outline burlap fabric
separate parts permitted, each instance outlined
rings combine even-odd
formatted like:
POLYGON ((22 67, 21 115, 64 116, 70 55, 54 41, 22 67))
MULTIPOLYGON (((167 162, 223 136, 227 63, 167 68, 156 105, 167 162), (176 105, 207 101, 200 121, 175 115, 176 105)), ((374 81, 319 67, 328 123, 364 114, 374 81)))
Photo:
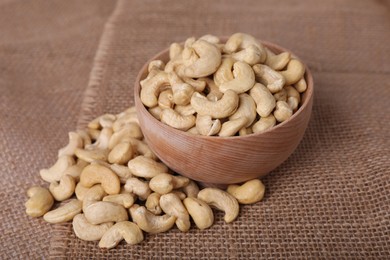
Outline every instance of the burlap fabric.
MULTIPOLYGON (((4 78, 1 82, 1 164, 6 166, 1 171, 1 240, 4 245, 0 251, 3 257, 48 256, 55 258, 140 258, 247 259, 271 258, 374 259, 388 259, 390 255, 390 179, 389 104, 390 92, 390 21, 389 2, 381 1, 155 1, 118 1, 103 30, 84 98, 80 97, 81 88, 68 85, 86 83, 86 65, 69 66, 79 60, 88 61, 85 53, 91 54, 96 48, 91 39, 85 39, 92 37, 97 47, 97 31, 102 28, 100 22, 85 24, 74 33, 64 32, 59 36, 81 45, 59 44, 47 45, 49 52, 39 56, 23 42, 15 45, 12 38, 1 45, 4 55, 11 62, 6 65, 1 61, 4 78), (174 229, 164 234, 148 235, 143 243, 132 247, 123 243, 109 251, 99 250, 97 243, 80 241, 73 235, 70 224, 49 226, 40 219, 30 219, 24 215, 25 189, 33 183, 42 183, 37 174, 39 168, 48 166, 54 161, 57 149, 66 143, 66 131, 83 126, 86 121, 104 112, 118 112, 133 104, 133 82, 138 71, 146 60, 173 41, 181 41, 192 35, 199 36, 203 34, 229 35, 239 31, 248 32, 259 38, 274 42, 292 50, 304 60, 312 70, 315 83, 315 97, 312 118, 302 143, 290 158, 263 180, 267 187, 266 198, 256 205, 242 206, 239 218, 231 224, 224 224, 221 213, 217 213, 215 225, 206 231, 199 231, 193 227, 187 234, 174 229), (11 63, 13 57, 20 62, 11 63), (70 65, 59 69, 63 63, 70 65), (16 57, 21 53, 28 57, 16 57)), ((98 20, 111 8, 107 3, 90 3, 93 11, 81 8, 75 13, 62 10, 69 4, 56 4, 59 14, 58 24, 41 23, 30 28, 38 31, 32 36, 38 46, 44 37, 52 37, 47 29, 46 36, 39 33, 46 26, 66 29, 70 25, 78 24, 77 17, 89 15, 98 20)), ((18 34, 18 30, 2 21, 0 27, 8 27, 8 35, 18 34)), ((26 12, 41 19, 39 12, 26 6, 26 12)), ((27 21, 17 21, 27 27, 27 21)))

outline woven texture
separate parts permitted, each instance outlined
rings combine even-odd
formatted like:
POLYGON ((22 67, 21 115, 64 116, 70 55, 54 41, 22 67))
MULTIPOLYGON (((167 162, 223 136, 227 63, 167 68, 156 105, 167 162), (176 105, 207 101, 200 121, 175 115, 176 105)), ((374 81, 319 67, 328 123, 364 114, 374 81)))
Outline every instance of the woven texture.
MULTIPOLYGON (((91 10, 86 8, 67 13, 63 5, 57 3, 58 16, 79 26, 78 18, 90 15, 95 20, 72 33, 59 31, 64 40, 47 45, 51 52, 40 55, 42 38, 55 33, 49 27, 61 28, 62 23, 50 25, 43 21, 37 26, 30 25, 37 52, 26 47, 23 41, 14 44, 19 32, 0 19, 0 26, 8 28, 11 41, 1 43, 2 54, 10 63, 1 63, 5 76, 1 80, 0 143, 2 150, 0 163, 7 166, 2 170, 1 215, 1 258, 49 255, 53 258, 98 258, 233 259, 285 258, 360 259, 390 259, 390 131, 388 101, 390 96, 390 6, 386 1, 190 1, 144 1, 118 1, 100 36, 104 24, 100 21, 113 6, 106 3, 77 3, 82 6, 91 4, 91 10), (193 227, 187 234, 174 229, 164 234, 146 235, 145 241, 135 247, 122 243, 115 249, 108 251, 99 249, 97 243, 81 241, 75 237, 70 224, 48 226, 40 219, 29 219, 24 213, 25 189, 32 184, 42 184, 37 173, 38 169, 49 165, 55 160, 57 148, 66 143, 66 132, 77 127, 82 128, 89 119, 106 112, 116 113, 133 104, 133 82, 144 62, 174 41, 182 41, 191 36, 200 36, 204 34, 229 35, 235 32, 246 32, 290 49, 303 59, 312 70, 315 84, 315 97, 312 118, 303 140, 292 156, 263 180, 267 188, 265 199, 254 205, 242 206, 238 219, 230 224, 223 223, 223 213, 217 213, 215 224, 209 229, 202 232, 193 227), (16 59, 19 63, 12 63, 13 54, 29 55, 29 59, 16 59), (95 59, 89 81, 87 69, 94 55, 95 59), (83 99, 78 84, 88 85, 83 99), (50 55, 64 55, 57 60, 50 55), (40 30, 48 30, 43 35, 40 30)), ((26 12, 35 16, 43 15, 25 5, 26 12)))

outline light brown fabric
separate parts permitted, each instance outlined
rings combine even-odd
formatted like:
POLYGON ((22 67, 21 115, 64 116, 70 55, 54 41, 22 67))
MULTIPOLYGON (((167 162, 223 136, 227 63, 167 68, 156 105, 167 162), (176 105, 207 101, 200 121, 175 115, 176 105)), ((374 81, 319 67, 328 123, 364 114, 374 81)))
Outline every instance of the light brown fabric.
MULTIPOLYGON (((390 14, 388 2, 384 1, 172 1, 124 1, 120 0, 105 26, 99 44, 85 97, 81 100, 80 91, 67 91, 60 87, 53 88, 54 82, 62 77, 82 77, 85 69, 70 67, 55 71, 50 63, 20 58, 14 69, 5 73, 6 81, 0 83, 7 95, 1 97, 1 122, 7 120, 5 126, 1 123, 0 134, 1 146, 5 152, 0 158, 7 169, 1 171, 3 188, 1 199, 2 218, 1 241, 7 241, 1 252, 5 257, 26 255, 41 256, 48 250, 52 258, 125 258, 208 259, 311 258, 334 259, 385 259, 390 257, 389 229, 390 225, 390 145, 388 101, 390 97, 390 14), (57 149, 66 142, 66 131, 83 126, 87 120, 105 112, 116 113, 133 104, 133 83, 139 69, 150 57, 174 41, 182 41, 193 35, 198 36, 205 34, 228 35, 240 31, 250 33, 258 38, 277 43, 292 50, 304 60, 312 70, 315 83, 315 97, 312 118, 302 143, 290 158, 263 180, 267 188, 266 199, 254 205, 242 206, 238 219, 230 224, 224 224, 221 213, 216 213, 216 223, 209 229, 202 232, 193 227, 187 234, 174 229, 164 234, 146 235, 145 241, 135 247, 122 243, 115 249, 108 251, 99 249, 96 242, 87 242, 76 239, 69 224, 50 226, 40 220, 27 218, 24 214, 25 189, 33 183, 42 183, 37 174, 38 169, 50 165, 55 158, 57 149), (52 232, 50 245, 40 232, 28 245, 34 230, 52 232), (20 78, 26 74, 39 82, 39 87, 29 88, 29 84, 20 78), (52 84, 40 75, 50 73, 52 84), (76 112, 82 102, 80 115, 76 112)), ((82 43, 75 53, 93 52, 88 44, 82 43)), ((20 45, 20 51, 34 58, 35 52, 20 45)), ((75 33, 71 41, 77 41, 87 36, 75 33)), ((7 49, 11 56, 14 44, 11 39, 7 49)), ((52 47, 58 53, 66 53, 67 48, 60 49, 52 47)), ((38 41, 44 37, 37 31, 38 41)), ((9 35, 17 33, 9 28, 9 35)), ((36 10, 30 10, 37 17, 36 10)), ((99 38, 94 34, 95 43, 99 38)))

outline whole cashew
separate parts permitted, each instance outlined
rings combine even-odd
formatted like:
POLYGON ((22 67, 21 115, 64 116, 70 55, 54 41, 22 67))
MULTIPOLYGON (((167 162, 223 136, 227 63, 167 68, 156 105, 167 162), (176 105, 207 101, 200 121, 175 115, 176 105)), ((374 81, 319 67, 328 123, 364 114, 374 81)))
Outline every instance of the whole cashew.
POLYGON ((173 93, 171 88, 169 88, 165 90, 160 92, 158 99, 158 107, 163 108, 161 109, 168 108, 173 108, 174 106, 173 97, 173 93))
POLYGON ((285 79, 285 83, 286 85, 290 85, 296 83, 303 77, 305 72, 305 68, 304 66, 299 60, 295 59, 291 59, 287 65, 286 70, 281 71, 279 72, 283 77, 285 79))
POLYGON ((102 200, 107 194, 104 190, 100 184, 97 184, 88 189, 84 194, 82 202, 82 207, 83 211, 90 205, 94 203, 102 200))
POLYGON ((274 70, 276 70, 278 71, 283 69, 288 63, 290 61, 291 55, 289 52, 283 52, 277 55, 276 55, 272 52, 270 50, 266 49, 267 55, 267 57, 265 61, 265 64, 274 70))
POLYGON ((264 62, 266 58, 267 53, 265 47, 252 36, 248 34, 240 33, 235 33, 229 38, 224 47, 224 52, 228 53, 232 53, 237 51, 240 50, 245 49, 252 45, 256 46, 259 50, 261 54, 260 53, 260 57, 259 62, 264 62))
POLYGON ((108 149, 112 149, 118 144, 122 142, 125 142, 134 138, 137 139, 142 139, 143 135, 141 130, 138 124, 134 123, 127 123, 119 130, 112 135, 109 144, 108 149))
POLYGON ((141 200, 146 200, 149 195, 150 195, 151 191, 147 182, 145 182, 137 178, 129 178, 124 186, 124 189, 128 192, 136 194, 139 198, 141 200))
POLYGON ((174 109, 175 111, 184 116, 187 116, 195 114, 196 112, 191 105, 192 104, 189 104, 185 106, 176 105, 174 109))
POLYGON ((118 194, 120 191, 120 181, 117 175, 110 169, 101 165, 97 164, 91 164, 84 168, 81 174, 80 179, 80 183, 87 188, 99 183, 101 183, 102 187, 107 194, 118 194))
MULTIPOLYGON (((113 129, 111 128, 103 128, 100 133, 97 139, 93 144, 85 146, 86 149, 89 150, 104 150, 109 148, 109 142, 111 137, 113 133, 113 129)), ((76 149, 78 149, 77 147, 76 149)))
POLYGON ((162 60, 154 60, 150 62, 148 66, 148 72, 151 72, 153 70, 164 70, 165 64, 162 60))
POLYGON ((294 84, 295 89, 300 93, 301 93, 305 92, 307 88, 307 84, 304 77, 302 77, 299 81, 294 84))
POLYGON ((93 161, 92 164, 99 164, 105 167, 110 168, 119 178, 121 184, 126 183, 126 180, 133 176, 130 170, 127 166, 123 165, 116 164, 112 164, 102 161, 93 161))
POLYGON ((267 117, 261 117, 260 120, 255 123, 252 127, 253 133, 257 133, 265 131, 271 128, 276 125, 276 120, 273 114, 271 114, 267 117))
POLYGON ((82 139, 84 147, 85 146, 91 144, 91 138, 86 130, 77 130, 76 132, 82 139))
POLYGON ((144 237, 141 229, 137 225, 132 222, 128 221, 122 221, 124 222, 119 222, 110 228, 108 230, 102 237, 99 243, 99 248, 105 248, 110 249, 116 247, 120 241, 125 240, 127 244, 134 245, 139 243, 143 241, 144 237))
MULTIPOLYGON (((202 78, 206 83, 207 95, 207 99, 212 101, 216 101, 221 99, 223 97, 223 93, 219 90, 219 87, 215 84, 214 80, 207 78, 202 78)), ((233 79, 233 76, 232 77, 233 79)))
POLYGON ((157 107, 149 108, 148 110, 150 114, 158 120, 162 120, 161 119, 162 108, 159 106, 155 106, 157 107))
POLYGON ((221 64, 215 73, 213 77, 214 81, 217 86, 219 86, 224 83, 230 81, 234 79, 233 72, 233 66, 236 61, 231 57, 225 57, 223 58, 222 59, 221 64))
POLYGON ((67 168, 63 173, 63 175, 68 175, 73 177, 76 182, 78 182, 82 171, 89 163, 83 160, 79 159, 78 159, 75 165, 73 165, 67 168))
POLYGON ((283 89, 285 89, 287 93, 287 102, 290 107, 293 111, 296 111, 298 108, 300 100, 300 96, 299 92, 293 87, 291 86, 287 86, 283 89))
POLYGON ((289 105, 285 102, 283 101, 279 101, 276 103, 276 107, 273 113, 274 116, 278 122, 283 122, 291 117, 293 113, 293 111, 289 105))
POLYGON ((185 131, 195 125, 195 116, 192 115, 184 116, 175 111, 175 110, 169 108, 167 109, 163 109, 163 110, 160 116, 162 122, 174 128, 185 131))
POLYGON ((72 227, 73 225, 73 230, 76 236, 77 237, 85 241, 96 241, 101 239, 104 234, 105 233, 106 233, 109 228, 113 226, 112 222, 103 223, 99 225, 94 225, 88 222, 89 221, 85 218, 84 214, 78 214, 73 218, 72 227))
POLYGON ((169 194, 165 194, 160 197, 160 206, 163 211, 167 214, 172 216, 176 216, 176 220, 175 222, 177 227, 183 232, 187 232, 190 228, 191 225, 189 215, 184 205, 181 200, 177 195, 172 193, 167 193, 169 194))
POLYGON ((184 204, 188 212, 194 221, 197 227, 202 230, 208 228, 213 224, 214 220, 214 215, 212 210, 207 203, 201 200, 194 197, 189 197, 183 200, 184 204))
POLYGON ((162 209, 161 209, 159 201, 161 196, 159 193, 153 192, 148 197, 145 203, 145 207, 151 212, 156 215, 160 215, 162 213, 162 209))
POLYGON ((220 41, 220 39, 216 36, 209 34, 207 34, 202 36, 198 39, 204 40, 210 43, 214 44, 218 44, 220 41))
POLYGON ((108 222, 117 222, 124 221, 128 220, 128 215, 126 210, 123 206, 116 203, 109 202, 105 201, 99 201, 89 205, 89 206, 85 208, 84 213, 85 217, 89 223, 96 225, 108 222))
MULTIPOLYGON (((134 112, 128 111, 130 112, 124 112, 118 115, 117 114, 117 119, 113 124, 112 128, 114 132, 118 132, 120 130, 125 126, 129 124, 135 124, 135 126, 138 126, 139 125, 139 121, 137 115, 135 111, 134 112)), ((132 131, 134 131, 133 137, 141 139, 143 137, 141 131, 135 131, 136 129, 132 131)))
POLYGON ((282 75, 281 72, 277 72, 266 65, 261 64, 257 64, 252 67, 256 76, 256 80, 261 83, 267 86, 271 93, 275 93, 280 91, 283 87, 285 84, 285 79, 282 75))
POLYGON ((201 115, 209 115, 215 118, 224 118, 229 116, 233 114, 236 110, 238 106, 239 100, 237 93, 232 90, 227 90, 221 99, 217 101, 210 101, 206 98, 198 93, 194 93, 191 99, 191 104, 197 113, 201 115))
POLYGON ((108 195, 103 198, 103 201, 106 201, 116 203, 126 208, 130 208, 134 203, 135 202, 135 198, 134 195, 127 193, 121 193, 123 194, 108 195))
POLYGON ((108 163, 124 164, 128 162, 134 155, 133 147, 131 143, 127 142, 122 142, 118 144, 117 144, 111 151, 108 156, 108 163))
POLYGON ((59 183, 57 182, 52 182, 49 187, 49 189, 51 193, 56 201, 62 201, 67 199, 71 197, 73 194, 75 190, 75 184, 76 186, 75 180, 74 178, 68 175, 63 175, 61 178, 59 183))
POLYGON ((266 117, 269 116, 274 109, 276 104, 274 96, 271 93, 268 88, 267 88, 263 85, 259 83, 256 83, 250 91, 249 93, 257 105, 256 110, 258 114, 262 117, 266 117))
POLYGON ((181 176, 176 176, 166 173, 160 173, 154 177, 150 180, 149 185, 150 189, 160 194, 166 194, 170 192, 174 189, 177 189, 185 186, 189 184, 189 179, 185 177, 181 176))
POLYGON ((239 203, 244 204, 252 204, 257 202, 263 199, 265 190, 265 187, 263 183, 258 179, 254 179, 244 183, 244 184, 240 186, 238 185, 229 185, 226 191, 237 199, 239 203))
POLYGON ((194 49, 199 58, 189 66, 186 66, 183 72, 184 76, 194 78, 205 77, 210 75, 216 71, 221 62, 221 54, 219 50, 215 45, 208 42, 204 40, 199 40, 195 42, 190 46, 194 49))
POLYGON ((47 212, 48 212, 53 205, 54 204, 54 200, 51 194, 46 188, 34 186, 34 187, 29 188, 27 192, 27 196, 29 197, 28 201, 25 203, 26 211, 27 214, 32 217, 38 217, 42 216, 47 212))
MULTIPOLYGON (((96 139, 99 137, 101 130, 97 129, 88 128, 87 131, 88 134, 91 140, 92 141, 98 140, 96 139)), ((90 144, 91 143, 87 144, 90 145, 90 144)))
POLYGON ((89 188, 85 187, 79 182, 78 182, 75 187, 75 194, 77 199, 81 201, 83 201, 84 198, 86 193, 88 192, 89 188))
POLYGON ((82 209, 82 202, 76 199, 73 199, 68 202, 62 206, 54 210, 47 212, 43 217, 43 218, 46 222, 53 223, 61 223, 66 222, 72 220, 74 216, 80 213, 82 209))
POLYGON ((193 87, 195 91, 200 92, 201 92, 205 89, 206 85, 204 78, 194 79, 187 77, 183 77, 184 82, 188 84, 193 87))
POLYGON ((166 214, 161 216, 157 216, 147 210, 144 206, 135 205, 131 206, 129 211, 133 221, 144 231, 153 234, 159 233, 167 231, 172 228, 176 220, 176 216, 171 216, 166 214))
POLYGON ((245 93, 243 93, 239 95, 239 105, 237 109, 234 114, 229 117, 229 120, 234 120, 243 117, 247 119, 247 123, 246 123, 245 127, 249 127, 254 121, 255 120, 257 115, 256 110, 256 104, 253 98, 249 95, 245 93))
POLYGON ((247 64, 251 65, 251 66, 260 62, 261 58, 262 60, 264 55, 263 52, 255 45, 249 45, 248 47, 242 50, 232 54, 232 57, 236 60, 244 62, 247 64))
POLYGON ((158 174, 166 172, 168 172, 168 169, 166 165, 144 156, 138 156, 128 162, 128 167, 134 176, 140 177, 149 179, 152 178, 158 174))
POLYGON ((73 156, 74 155, 74 151, 76 147, 78 148, 82 148, 83 146, 83 140, 80 135, 76 132, 69 132, 68 134, 69 138, 69 142, 65 147, 61 148, 58 152, 58 157, 65 155, 73 156))
POLYGON ((190 85, 186 83, 179 83, 181 84, 176 84, 172 85, 173 97, 173 102, 178 105, 188 105, 190 102, 192 94, 195 92, 194 88, 190 85))
POLYGON ((75 155, 80 159, 90 163, 93 161, 98 160, 107 161, 109 150, 107 149, 102 150, 98 149, 90 150, 78 148, 76 148, 75 151, 75 155))
MULTIPOLYGON (((75 164, 75 161, 72 156, 66 155, 59 157, 55 164, 51 167, 48 169, 44 169, 40 170, 40 175, 42 179, 49 183, 60 180, 62 176, 64 171, 69 167, 75 164)), ((78 149, 77 147, 76 150, 78 149)))
POLYGON ((233 68, 233 73, 234 79, 231 80, 223 83, 219 86, 220 91, 224 93, 229 89, 234 91, 238 94, 244 93, 245 92, 252 88, 255 83, 255 75, 253 69, 247 63, 240 61, 238 61, 234 63, 233 68))
POLYGON ((113 124, 113 123, 116 119, 116 116, 112 114, 105 114, 100 117, 99 118, 99 123, 102 128, 112 128, 113 124))
POLYGON ((218 119, 213 120, 211 116, 207 115, 197 115, 196 120, 196 128, 198 133, 202 135, 210 136, 215 135, 220 131, 221 127, 221 121, 218 119))
POLYGON ((158 105, 158 96, 160 92, 161 91, 170 84, 169 82, 168 75, 167 73, 163 71, 159 71, 156 75, 148 79, 146 79, 140 82, 141 85, 140 98, 143 104, 148 107, 153 107, 157 105, 158 105))
POLYGON ((233 221, 237 218, 239 211, 239 205, 237 201, 233 196, 226 192, 216 188, 205 188, 198 193, 198 199, 202 200, 211 206, 215 207, 220 210, 224 211, 225 213, 224 219, 226 223, 229 223, 233 221))
POLYGON ((248 119, 249 118, 244 117, 240 117, 235 119, 227 121, 223 123, 221 129, 218 134, 219 136, 224 137, 233 136, 242 128, 247 125, 248 119))
POLYGON ((239 132, 239 136, 243 136, 248 135, 253 133, 252 128, 250 127, 244 127, 240 129, 239 132))
MULTIPOLYGON (((284 87, 282 90, 274 94, 273 95, 276 101, 283 101, 287 102, 287 92, 284 87)), ((276 106, 276 103, 275 104, 276 106)))

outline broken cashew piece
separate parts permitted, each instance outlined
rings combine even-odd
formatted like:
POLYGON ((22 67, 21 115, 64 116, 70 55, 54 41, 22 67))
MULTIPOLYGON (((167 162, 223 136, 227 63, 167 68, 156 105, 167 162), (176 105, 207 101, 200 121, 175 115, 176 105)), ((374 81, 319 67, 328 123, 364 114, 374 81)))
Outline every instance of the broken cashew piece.
POLYGON ((129 221, 123 221, 117 223, 106 231, 100 240, 99 245, 100 248, 104 248, 111 249, 117 246, 121 240, 125 240, 127 244, 134 245, 139 243, 143 241, 144 239, 143 233, 141 229, 134 223, 129 221))
POLYGON ((184 205, 181 200, 177 195, 172 193, 167 193, 169 194, 165 194, 160 197, 160 206, 163 211, 167 214, 172 216, 176 216, 176 220, 175 222, 177 227, 183 232, 187 232, 190 228, 191 225, 189 215, 184 205))
POLYGON ((275 93, 280 91, 283 87, 285 84, 285 79, 282 75, 280 71, 278 72, 277 72, 271 68, 266 65, 261 64, 257 64, 252 67, 256 76, 256 80, 261 83, 265 85, 269 89, 271 93, 275 93))
POLYGON ((244 204, 252 204, 257 202, 263 199, 265 191, 265 187, 263 183, 258 179, 255 179, 248 181, 241 185, 229 185, 226 191, 237 199, 239 203, 244 204))
POLYGON ((70 132, 68 133, 69 139, 69 144, 62 148, 58 151, 58 157, 60 157, 66 155, 73 156, 75 148, 82 148, 84 143, 83 140, 80 135, 76 132, 70 132))
POLYGON ((96 184, 101 184, 104 191, 108 194, 118 194, 120 191, 120 181, 117 175, 110 169, 99 164, 92 164, 85 167, 82 172, 80 178, 80 183, 85 187, 91 187, 96 184))
POLYGON ((244 93, 245 92, 252 88, 255 83, 255 75, 253 70, 251 66, 250 67, 247 63, 240 61, 238 61, 234 63, 233 68, 233 73, 234 79, 227 81, 223 83, 219 86, 219 90, 224 93, 229 89, 234 91, 238 94, 244 93))
POLYGON ((227 224, 233 221, 237 218, 239 211, 239 205, 235 197, 226 192, 216 188, 205 188, 198 193, 198 199, 202 200, 211 206, 215 207, 220 210, 224 211, 225 213, 224 219, 227 224))
POLYGON ((205 202, 201 200, 194 197, 187 197, 189 198, 185 198, 183 202, 188 212, 194 221, 196 226, 201 230, 209 228, 213 223, 214 221, 214 215, 212 210, 209 205, 205 202))
POLYGON ((196 129, 198 133, 202 135, 209 136, 215 135, 220 131, 221 127, 221 121, 218 119, 213 120, 211 116, 207 115, 197 115, 196 118, 196 129))
MULTIPOLYGON (((59 157, 55 164, 51 167, 48 169, 44 169, 40 170, 40 175, 42 179, 49 183, 60 180, 62 176, 64 171, 69 167, 75 164, 75 161, 72 156, 66 155, 59 157)), ((77 147, 76 150, 78 149, 77 147)))
POLYGON ((168 172, 168 169, 166 165, 144 156, 138 156, 128 162, 128 167, 133 175, 144 178, 149 179, 161 173, 168 172))
POLYGON ((42 216, 50 210, 54 203, 54 200, 51 194, 48 189, 41 187, 36 186, 29 188, 27 192, 27 196, 29 197, 28 201, 25 203, 26 211, 27 214, 32 217, 38 217, 42 216))
POLYGON ((238 94, 234 91, 230 89, 226 91, 221 99, 217 101, 210 101, 205 97, 198 93, 194 93, 191 99, 191 104, 197 113, 201 115, 209 115, 214 118, 224 118, 229 116, 233 114, 236 110, 238 106, 239 100, 238 94))
POLYGON ((170 108, 166 109, 163 109, 163 110, 160 116, 162 122, 174 128, 185 131, 189 129, 193 126, 195 125, 195 120, 196 122, 195 116, 192 115, 184 116, 180 114, 174 110, 170 108))
POLYGON ((68 175, 63 175, 61 178, 59 183, 57 182, 52 182, 49 187, 49 189, 51 193, 56 201, 62 201, 67 199, 71 197, 74 193, 76 184, 74 178, 68 175))
POLYGON ((107 231, 109 228, 113 226, 112 222, 103 223, 99 225, 94 225, 88 222, 89 221, 85 218, 84 214, 78 214, 73 218, 72 227, 73 225, 73 230, 76 236, 77 237, 85 241, 96 241, 100 240, 107 231))
POLYGON ((48 212, 43 216, 43 218, 46 222, 53 223, 63 223, 72 220, 74 216, 80 213, 82 209, 82 202, 76 199, 73 199, 56 209, 48 212))
POLYGON ((124 221, 128 220, 128 215, 126 210, 123 206, 116 203, 109 202, 105 201, 99 201, 89 205, 89 206, 85 208, 84 213, 85 217, 89 223, 96 225, 108 222, 117 222, 124 221))
POLYGON ((161 216, 157 216, 147 210, 144 206, 140 206, 135 204, 129 209, 132 220, 145 232, 153 234, 165 232, 172 228, 176 220, 176 216, 171 216, 166 214, 161 216))

